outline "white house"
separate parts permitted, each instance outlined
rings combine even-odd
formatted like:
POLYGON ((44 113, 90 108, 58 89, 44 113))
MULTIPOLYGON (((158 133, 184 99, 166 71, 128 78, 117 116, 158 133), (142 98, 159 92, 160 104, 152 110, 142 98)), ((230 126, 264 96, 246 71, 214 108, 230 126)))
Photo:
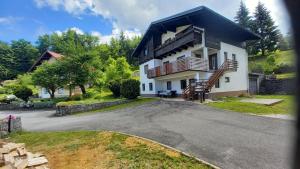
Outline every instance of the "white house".
MULTIPOLYGON (((51 51, 47 51, 43 53, 39 58, 33 65, 30 69, 29 71, 31 72, 33 71, 44 62, 47 62, 52 63, 57 61, 63 57, 61 54, 51 51)), ((69 96, 70 92, 70 90, 66 88, 59 88, 55 93, 55 97, 65 97, 69 96)), ((48 92, 45 88, 40 87, 39 90, 38 96, 41 98, 50 98, 50 94, 48 92)), ((72 90, 73 95, 75 93, 82 93, 78 90, 80 89, 76 89, 72 90)))
POLYGON ((199 94, 205 95, 210 98, 220 96, 235 96, 248 93, 248 55, 245 49, 245 41, 259 39, 257 35, 239 26, 233 22, 204 6, 195 8, 157 21, 151 23, 140 43, 131 56, 139 58, 140 67, 141 96, 156 96, 159 94, 165 94, 171 91, 176 92, 179 96, 181 95, 188 99, 193 99, 198 98, 199 94))

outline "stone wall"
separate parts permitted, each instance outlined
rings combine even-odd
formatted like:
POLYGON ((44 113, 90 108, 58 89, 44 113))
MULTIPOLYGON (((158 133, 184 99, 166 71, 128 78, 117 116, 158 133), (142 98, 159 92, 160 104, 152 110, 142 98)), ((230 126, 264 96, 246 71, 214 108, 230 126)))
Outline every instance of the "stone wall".
POLYGON ((37 103, 32 103, 34 104, 30 107, 27 107, 23 104, 15 104, 17 103, 6 104, 0 103, 0 110, 25 110, 42 109, 54 109, 55 107, 55 103, 53 102, 39 102, 37 103))
POLYGON ((287 79, 267 79, 263 80, 260 86, 260 94, 291 94, 295 93, 295 79, 291 78, 287 79))
POLYGON ((117 100, 119 101, 106 102, 91 104, 74 105, 64 106, 58 106, 56 107, 56 111, 55 116, 63 116, 72 114, 82 112, 90 111, 99 109, 116 105, 120 104, 129 103, 127 102, 131 102, 134 100, 117 100))
MULTIPOLYGON (((21 131, 22 129, 21 117, 12 117, 11 122, 11 132, 17 131, 21 131)), ((8 133, 9 126, 9 122, 8 118, 4 118, 6 119, 1 119, 0 122, 0 133, 1 131, 0 136, 2 137, 8 133)))

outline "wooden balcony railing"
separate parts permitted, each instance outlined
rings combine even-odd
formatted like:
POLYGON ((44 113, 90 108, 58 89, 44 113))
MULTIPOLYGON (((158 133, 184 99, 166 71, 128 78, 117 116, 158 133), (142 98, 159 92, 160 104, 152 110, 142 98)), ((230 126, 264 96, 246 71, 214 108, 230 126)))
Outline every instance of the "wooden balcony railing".
POLYGON ((185 49, 189 46, 193 46, 193 45, 202 43, 202 30, 197 27, 193 26, 191 26, 176 34, 174 38, 169 40, 155 49, 155 56, 158 58, 165 56, 169 54, 174 53, 183 49, 185 49))
POLYGON ((153 78, 162 76, 170 74, 177 73, 190 70, 207 71, 208 71, 208 60, 205 60, 201 58, 190 57, 186 57, 188 58, 181 59, 174 62, 166 63, 168 64, 163 64, 162 66, 158 66, 154 68, 148 70, 147 75, 148 78, 153 78))

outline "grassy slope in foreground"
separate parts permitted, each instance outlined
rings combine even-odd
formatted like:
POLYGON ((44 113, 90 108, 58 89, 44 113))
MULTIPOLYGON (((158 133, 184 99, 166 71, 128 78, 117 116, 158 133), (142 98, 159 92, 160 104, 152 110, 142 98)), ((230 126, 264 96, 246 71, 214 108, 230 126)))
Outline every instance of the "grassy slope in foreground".
POLYGON ((227 110, 244 113, 251 113, 260 115, 275 114, 291 114, 294 112, 293 107, 293 97, 289 95, 256 95, 255 98, 283 99, 283 102, 271 106, 259 105, 261 104, 250 103, 240 102, 240 100, 244 98, 240 97, 230 97, 221 99, 224 101, 220 102, 214 102, 208 103, 208 105, 214 107, 227 110))
POLYGON ((50 168, 56 169, 71 169, 94 168, 191 168, 206 169, 211 167, 201 163, 194 159, 181 154, 175 151, 166 148, 154 143, 141 139, 117 133, 109 132, 85 131, 79 131, 77 132, 29 132, 15 133, 10 136, 10 140, 14 142, 23 142, 30 151, 35 152, 40 152, 44 153, 49 161, 50 168))

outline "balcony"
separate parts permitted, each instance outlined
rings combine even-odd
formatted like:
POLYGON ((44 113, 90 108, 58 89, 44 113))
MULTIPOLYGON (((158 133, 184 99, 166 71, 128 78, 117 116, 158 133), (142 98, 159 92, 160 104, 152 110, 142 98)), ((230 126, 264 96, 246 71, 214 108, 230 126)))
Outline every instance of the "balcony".
POLYGON ((182 50, 187 48, 187 47, 202 43, 202 30, 197 27, 191 26, 176 34, 174 38, 166 41, 165 43, 155 49, 155 54, 156 58, 161 58, 170 54, 175 53, 182 50))
POLYGON ((154 78, 162 76, 176 73, 193 70, 198 71, 208 71, 209 66, 208 65, 208 60, 205 60, 201 58, 190 57, 186 57, 188 58, 181 59, 174 62, 166 63, 161 66, 158 66, 154 68, 148 70, 147 75, 148 78, 154 78))

